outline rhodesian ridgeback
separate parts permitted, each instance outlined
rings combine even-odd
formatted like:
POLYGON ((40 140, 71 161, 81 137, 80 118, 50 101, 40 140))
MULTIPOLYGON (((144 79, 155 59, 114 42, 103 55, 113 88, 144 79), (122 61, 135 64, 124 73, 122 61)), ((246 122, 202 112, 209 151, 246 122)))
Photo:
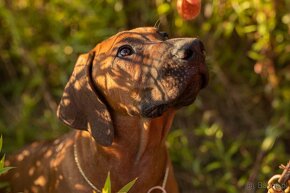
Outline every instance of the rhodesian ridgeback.
POLYGON ((199 91, 207 85, 208 78, 203 45, 201 41, 195 38, 182 38, 168 39, 168 35, 152 27, 145 27, 121 32, 100 43, 96 47, 86 54, 80 55, 76 63, 72 74, 66 86, 58 108, 57 114, 61 121, 75 130, 53 141, 35 143, 23 149, 19 153, 8 158, 7 164, 16 168, 10 171, 3 177, 11 184, 11 192, 56 193, 84 193, 101 192, 102 188, 109 171, 111 175, 112 192, 116 192, 133 179, 138 178, 130 192, 135 193, 155 193, 160 192, 175 193, 179 192, 165 143, 165 138, 171 126, 176 110, 193 103, 199 91))

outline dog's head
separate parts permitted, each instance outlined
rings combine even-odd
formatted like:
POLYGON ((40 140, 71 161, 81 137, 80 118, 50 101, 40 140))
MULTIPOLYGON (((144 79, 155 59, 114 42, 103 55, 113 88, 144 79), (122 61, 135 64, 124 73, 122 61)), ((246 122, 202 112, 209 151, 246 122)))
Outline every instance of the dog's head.
POLYGON ((114 131, 110 112, 120 113, 138 117, 153 118, 160 116, 170 108, 179 108, 191 104, 195 99, 200 89, 204 88, 208 81, 208 75, 205 63, 204 47, 201 41, 195 38, 184 38, 168 39, 168 35, 164 32, 160 32, 155 28, 138 28, 133 30, 121 32, 102 42, 87 54, 81 55, 76 64, 72 75, 65 88, 58 110, 58 115, 62 121, 71 127, 78 129, 89 130, 97 142, 103 145, 109 145, 113 142, 114 131))

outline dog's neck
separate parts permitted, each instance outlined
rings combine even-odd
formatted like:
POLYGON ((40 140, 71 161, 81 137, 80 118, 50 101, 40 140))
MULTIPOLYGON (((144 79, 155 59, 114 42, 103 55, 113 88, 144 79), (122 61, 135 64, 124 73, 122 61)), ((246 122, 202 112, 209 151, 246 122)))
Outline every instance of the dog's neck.
POLYGON ((108 147, 101 146, 97 146, 97 150, 105 154, 118 160, 118 162, 130 163, 130 165, 138 165, 139 161, 145 156, 152 156, 159 151, 166 151, 165 143, 165 139, 168 132, 170 128, 175 114, 175 110, 169 110, 161 116, 157 118, 151 119, 141 118, 137 119, 134 117, 129 116, 120 114, 113 114, 114 132, 115 137, 112 145, 108 147))
MULTIPOLYGON (((113 119, 115 132, 115 138, 113 143, 111 146, 107 147, 97 145, 93 139, 87 132, 80 132, 82 144, 78 142, 78 146, 77 150, 82 160, 80 161, 84 168, 84 172, 89 174, 88 170, 92 170, 99 176, 88 176, 88 178, 94 179, 98 178, 94 183, 99 183, 101 179, 105 178, 105 177, 110 170, 113 178, 114 173, 120 174, 125 177, 123 178, 114 179, 115 184, 118 180, 122 186, 136 177, 141 178, 142 181, 152 181, 155 179, 158 185, 163 179, 165 171, 168 166, 168 157, 165 142, 166 136, 170 128, 175 114, 175 110, 169 110, 160 117, 152 119, 148 119, 132 117, 118 114, 113 115, 113 119), (102 170, 98 171, 98 168, 103 168, 102 170), (107 171, 104 173, 100 173, 103 171, 107 171), (152 178, 152 172, 154 175, 152 178)), ((148 187, 153 186, 148 183, 148 187)))
POLYGON ((115 115, 114 118, 115 137, 114 142, 112 146, 105 149, 112 150, 118 152, 127 154, 131 161, 134 160, 136 165, 143 156, 152 151, 165 148, 165 139, 170 128, 175 114, 175 110, 169 110, 161 116, 153 119, 139 118, 121 115, 115 115), (130 150, 130 152, 127 151, 130 150))

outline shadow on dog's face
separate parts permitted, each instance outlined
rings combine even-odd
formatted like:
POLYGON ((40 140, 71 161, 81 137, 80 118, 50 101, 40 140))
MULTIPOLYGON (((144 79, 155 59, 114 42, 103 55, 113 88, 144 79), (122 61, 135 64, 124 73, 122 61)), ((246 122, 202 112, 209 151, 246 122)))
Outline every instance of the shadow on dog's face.
POLYGON ((172 108, 178 109, 178 108, 189 105, 193 103, 200 89, 204 88, 207 84, 208 80, 208 74, 205 62, 204 48, 202 42, 195 38, 181 38, 169 39, 166 33, 160 32, 155 28, 138 28, 133 30, 122 32, 97 45, 95 49, 97 53, 92 68, 92 78, 96 86, 102 93, 112 108, 116 111, 135 116, 150 118, 161 116, 167 109, 172 108), (102 46, 107 44, 107 47, 102 46))
POLYGON ((200 89, 206 86, 208 79, 207 69, 206 68, 203 44, 198 39, 188 38, 168 39, 166 33, 159 32, 156 28, 138 28, 133 30, 121 32, 114 36, 100 43, 92 50, 88 53, 79 56, 71 76, 66 86, 58 108, 57 115, 65 124, 72 128, 89 131, 98 144, 107 146, 111 145, 114 139, 114 126, 112 116, 119 113, 126 115, 135 116, 146 118, 154 118, 160 116, 169 109, 176 109, 191 104, 195 99, 200 89))

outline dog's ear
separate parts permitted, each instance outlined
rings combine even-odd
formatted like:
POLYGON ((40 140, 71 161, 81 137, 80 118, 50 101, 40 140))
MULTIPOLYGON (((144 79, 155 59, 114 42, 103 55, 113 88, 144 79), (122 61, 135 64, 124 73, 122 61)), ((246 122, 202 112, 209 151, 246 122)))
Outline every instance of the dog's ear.
POLYGON ((91 72, 92 66, 94 60, 95 52, 93 52, 88 54, 84 54, 79 57, 75 66, 72 74, 66 86, 57 111, 57 116, 67 125, 73 128, 83 130, 88 130, 91 134, 97 143, 102 145, 107 146, 111 145, 114 137, 114 131, 111 117, 109 112, 105 104, 101 100, 96 91, 92 82, 92 76, 91 72))

